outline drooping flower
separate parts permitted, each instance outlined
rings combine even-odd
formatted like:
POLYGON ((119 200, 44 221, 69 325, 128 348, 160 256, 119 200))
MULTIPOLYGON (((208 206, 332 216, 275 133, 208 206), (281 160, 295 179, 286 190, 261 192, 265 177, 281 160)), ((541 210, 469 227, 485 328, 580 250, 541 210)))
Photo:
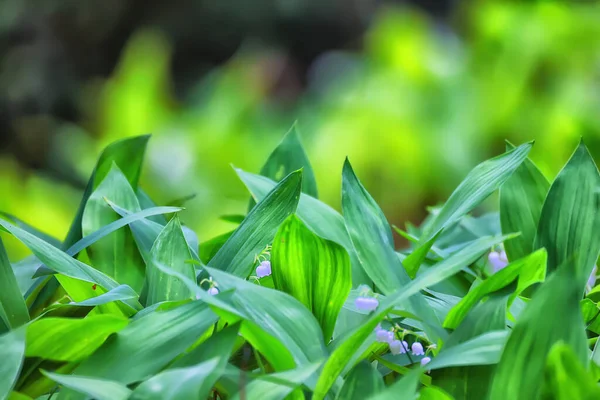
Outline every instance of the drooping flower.
POLYGON ((424 355, 424 349, 421 343, 417 342, 414 342, 412 345, 411 350, 412 348, 412 352, 415 356, 424 355))
POLYGON ((596 283, 597 266, 594 266, 594 267, 590 276, 588 279, 586 286, 586 293, 592 290, 594 287, 596 283))
POLYGON ((420 362, 422 367, 423 366, 424 366, 428 364, 431 360, 431 358, 429 357, 423 357, 420 362))
POLYGON ((391 352, 393 355, 397 355, 401 353, 402 349, 402 342, 399 340, 394 340, 388 344, 391 352))
POLYGON ((217 288, 213 286, 214 287, 209 288, 208 291, 209 294, 215 296, 213 295, 217 295, 219 292, 219 290, 217 288))
POLYGON ((409 347, 407 342, 406 341, 402 341, 402 344, 400 353, 403 354, 407 353, 409 347))
POLYGON ((357 297, 355 301, 355 305, 358 310, 366 311, 370 311, 369 312, 374 310, 378 307, 379 303, 377 299, 370 297, 357 297))
POLYGON ((379 329, 377 330, 376 331, 376 340, 381 343, 390 343, 393 339, 394 337, 393 332, 383 329, 379 329))
POLYGON ((256 269, 256 274, 258 278, 262 278, 271 275, 272 270, 271 269, 271 265, 270 261, 266 260, 262 261, 256 269))
POLYGON ((495 273, 504 268, 508 263, 507 257, 505 252, 503 249, 501 252, 493 251, 490 252, 488 256, 488 260, 490 263, 492 267, 493 272, 495 273))

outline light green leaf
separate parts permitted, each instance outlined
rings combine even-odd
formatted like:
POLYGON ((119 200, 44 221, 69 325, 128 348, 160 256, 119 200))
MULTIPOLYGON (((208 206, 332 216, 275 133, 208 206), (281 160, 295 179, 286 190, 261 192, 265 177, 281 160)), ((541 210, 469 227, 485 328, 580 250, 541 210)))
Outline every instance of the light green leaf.
POLYGON ((208 264, 209 262, 219 250, 226 242, 235 231, 230 231, 210 239, 202 243, 199 250, 199 258, 203 264, 208 264))
POLYGON ((0 336, 0 399, 6 398, 14 387, 23 362, 25 350, 25 328, 21 327, 4 334, 0 336))
MULTIPOLYGON (((142 289, 145 273, 145 264, 137 248, 129 227, 124 227, 99 240, 87 248, 87 253, 92 266, 122 284, 126 284, 138 292, 142 289)), ((127 179, 114 163, 106 176, 92 193, 87 202, 82 219, 82 234, 86 236, 121 218, 108 204, 105 199, 109 199, 112 201, 136 212, 141 210, 136 196, 127 179)))
MULTIPOLYGON (((108 290, 116 288, 120 285, 111 278, 103 273, 73 258, 66 253, 58 249, 33 235, 14 226, 6 221, 0 220, 0 226, 2 226, 29 248, 38 258, 42 262, 49 268, 57 272, 70 277, 99 285, 108 290)), ((141 309, 141 305, 136 300, 128 300, 124 303, 135 309, 141 309)))
POLYGON ((121 285, 109 291, 98 296, 89 298, 85 300, 78 302, 73 302, 69 303, 69 306, 97 306, 119 301, 124 301, 138 298, 137 293, 130 287, 126 285, 121 285))
POLYGON ((83 319, 49 317, 36 320, 27 326, 27 341, 26 356, 58 361, 80 361, 90 355, 103 344, 110 335, 121 330, 127 326, 129 320, 119 316, 106 314, 91 315, 83 319))
MULTIPOLYGON (((394 250, 394 244, 391 229, 382 211, 357 178, 347 158, 343 167, 342 189, 342 206, 347 229, 359 260, 363 268, 376 286, 386 296, 408 285, 411 280, 394 250)), ((431 340, 435 342, 446 334, 441 327, 441 322, 420 293, 418 293, 409 299, 411 311, 418 315, 425 322, 424 329, 431 340)))
MULTIPOLYGON (((513 261, 532 253, 542 207, 550 186, 549 182, 531 160, 527 157, 500 189, 500 216, 502 232, 506 234, 520 231, 521 235, 503 244, 509 260, 513 261)), ((507 151, 515 147, 507 143, 507 151)))
POLYGON ((43 374, 54 381, 67 388, 97 400, 124 400, 128 399, 132 392, 124 385, 118 382, 98 378, 72 375, 66 375, 54 373, 42 370, 43 374))
POLYGON ((430 387, 425 387, 420 390, 419 395, 419 400, 452 400, 456 399, 441 389, 437 387, 432 386, 430 387))
MULTIPOLYGON (((61 241, 45 233, 40 231, 36 228, 32 226, 15 216, 11 214, 4 212, 0 211, 0 217, 8 220, 15 225, 24 230, 30 233, 51 244, 56 247, 60 247, 62 245, 61 241)), ((5 231, 1 226, 0 231, 5 231)))
POLYGON ((279 226, 288 216, 295 212, 299 200, 302 180, 302 171, 297 171, 290 174, 277 185, 248 215, 231 236, 210 261, 208 265, 240 277, 246 278, 251 272, 255 257, 269 244, 271 244, 279 226))
POLYGON ((368 398, 368 400, 415 400, 420 396, 417 392, 421 375, 425 372, 422 368, 414 368, 406 375, 394 383, 378 393, 368 398))
POLYGON ((403 288, 388 296, 361 326, 355 329, 342 339, 325 363, 315 390, 313 400, 324 399, 335 381, 364 341, 372 334, 377 325, 395 306, 399 306, 413 295, 428 287, 432 286, 445 280, 476 260, 491 247, 512 236, 499 236, 497 237, 483 237, 471 243, 449 257, 425 271, 403 288))
POLYGON ((552 348, 549 353, 544 373, 544 385, 542 390, 544 399, 565 400, 592 400, 600 398, 600 388, 592 375, 585 368, 569 346, 561 342, 557 342, 552 348))
POLYGON ((202 363, 190 367, 169 369, 154 376, 148 380, 142 383, 135 389, 130 398, 132 400, 168 400, 191 399, 207 399, 211 389, 222 371, 222 368, 218 368, 219 362, 219 358, 213 358, 202 363))
POLYGON ((578 283, 573 279, 574 270, 567 268, 559 268, 538 290, 535 296, 522 313, 514 328, 506 345, 496 372, 490 393, 490 400, 521 399, 525 400, 536 399, 539 394, 547 356, 551 349, 557 342, 562 341, 572 346, 579 362, 587 363, 587 345, 584 325, 579 307, 579 300, 581 293, 578 283))
MULTIPOLYGON (((179 219, 176 215, 165 227, 157 238, 151 250, 151 254, 153 259, 177 271, 191 279, 195 279, 196 276, 194 266, 188 262, 192 257, 190 250, 183 233, 179 219)), ((149 305, 164 301, 174 301, 188 299, 192 296, 185 285, 178 279, 163 273, 151 264, 148 266, 148 293, 146 303, 149 305)))
POLYGON ((454 191, 437 215, 427 226, 420 239, 422 243, 427 242, 441 230, 453 224, 479 204, 506 182, 525 160, 534 143, 530 142, 522 145, 512 150, 494 158, 485 161, 475 167, 454 191))
POLYGON ((370 396, 379 392, 385 388, 383 378, 376 368, 367 362, 363 361, 355 366, 346 378, 344 383, 336 399, 341 400, 362 400, 367 398, 370 396))
MULTIPOLYGON (((345 226, 344 220, 340 214, 328 205, 312 197, 302 193, 297 207, 296 214, 313 232, 322 238, 333 241, 343 246, 348 252, 350 256, 352 265, 352 271, 353 287, 363 284, 370 284, 370 281, 357 258, 351 241, 345 226)), ((253 196, 257 199, 262 200, 275 187, 276 183, 268 178, 262 176, 249 173, 236 169, 237 174, 253 196)))
POLYGON ((489 332, 477 337, 451 347, 445 350, 444 349, 425 367, 430 370, 457 366, 488 365, 498 363, 508 336, 509 331, 504 330, 500 331, 489 332))
POLYGON ((345 249, 337 243, 323 239, 311 232, 298 217, 292 214, 281 226, 274 239, 271 259, 273 280, 275 288, 291 295, 297 299, 309 309, 317 319, 323 331, 323 337, 327 340, 331 338, 339 312, 351 288, 351 269, 349 257, 345 249))
MULTIPOLYGON (((28 322, 29 320, 29 312, 23 296, 20 291, 19 286, 6 252, 3 242, 0 237, 0 318, 9 329, 14 329, 28 322)), ((0 334, 4 333, 2 327, 0 327, 0 334)))
POLYGON ((143 160, 147 143, 150 136, 144 135, 125 139, 112 143, 103 150, 89 180, 74 220, 72 223, 67 236, 63 244, 63 248, 67 248, 71 246, 82 238, 82 220, 84 211, 88 198, 106 176, 114 163, 118 166, 126 177, 133 188, 137 188, 143 160))
POLYGON ((550 188, 542 209, 535 244, 535 248, 545 247, 548 252, 548 272, 554 271, 560 266, 575 268, 575 278, 579 280, 581 293, 598 257, 600 250, 600 214, 598 210, 598 189, 600 185, 600 175, 594 161, 582 141, 550 188))
POLYGON ((543 248, 526 257, 511 263, 491 276, 469 291, 456 306, 451 309, 444 322, 444 327, 454 329, 460 324, 471 308, 487 295, 503 288, 515 281, 518 277, 519 283, 514 296, 518 295, 526 288, 537 282, 542 282, 545 277, 547 254, 543 248))
POLYGON ((217 319, 216 315, 211 311, 205 303, 195 301, 161 312, 154 312, 134 321, 126 328, 119 332, 92 355, 81 363, 75 371, 77 375, 110 379, 127 384, 143 379, 159 371, 168 363, 192 345, 217 319))

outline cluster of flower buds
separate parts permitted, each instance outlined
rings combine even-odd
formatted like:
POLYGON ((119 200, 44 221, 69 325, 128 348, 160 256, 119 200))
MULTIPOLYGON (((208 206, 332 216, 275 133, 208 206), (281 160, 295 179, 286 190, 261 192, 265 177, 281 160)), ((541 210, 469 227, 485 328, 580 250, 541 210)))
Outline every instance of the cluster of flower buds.
MULTIPOLYGON (((396 339, 396 331, 399 327, 389 330, 383 329, 380 323, 375 329, 375 333, 377 342, 388 344, 391 354, 396 355, 401 354, 405 354, 409 352, 409 345, 406 340, 402 340, 404 335, 401 335, 401 339, 396 339)), ((427 352, 420 342, 416 341, 410 346, 410 352, 415 356, 424 356, 420 361, 421 366, 427 365, 432 359, 426 355, 430 349, 437 347, 433 344, 427 347, 427 352)))

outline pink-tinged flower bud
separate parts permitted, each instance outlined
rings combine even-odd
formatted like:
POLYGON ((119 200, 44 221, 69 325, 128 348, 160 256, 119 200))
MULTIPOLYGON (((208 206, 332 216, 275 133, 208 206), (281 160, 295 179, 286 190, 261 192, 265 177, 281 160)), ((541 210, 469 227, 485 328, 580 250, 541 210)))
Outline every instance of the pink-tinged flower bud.
POLYGON ((422 355, 424 355, 424 349, 421 343, 417 342, 414 342, 412 345, 412 351, 415 356, 422 355))
POLYGON ((213 296, 218 294, 219 292, 219 291, 216 287, 212 287, 208 289, 208 293, 213 296))
POLYGON ((262 278, 271 275, 271 265, 270 261, 262 261, 256 269, 256 273, 259 278, 262 278))
POLYGON ((358 310, 366 311, 370 311, 369 312, 374 310, 378 307, 379 303, 377 299, 368 297, 357 297, 355 301, 355 305, 358 310))
POLYGON ((493 273, 497 272, 505 267, 508 263, 505 252, 499 253, 495 251, 491 251, 488 256, 488 260, 492 267, 493 273))
POLYGON ((420 362, 422 367, 423 366, 424 366, 428 364, 431 360, 431 358, 429 357, 426 357, 422 358, 420 362))

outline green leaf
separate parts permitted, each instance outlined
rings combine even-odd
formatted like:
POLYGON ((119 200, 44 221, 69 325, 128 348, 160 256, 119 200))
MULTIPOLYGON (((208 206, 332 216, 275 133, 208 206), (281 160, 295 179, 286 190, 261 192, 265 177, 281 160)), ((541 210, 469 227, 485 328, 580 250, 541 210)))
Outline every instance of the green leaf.
POLYGON ((284 179, 252 210, 227 241, 209 262, 210 267, 217 268, 237 276, 245 278, 250 274, 255 257, 269 244, 271 244, 279 226, 288 216, 295 212, 299 201, 302 178, 302 171, 297 171, 290 174, 284 179))
POLYGON ((73 302, 69 303, 69 306, 96 306, 108 304, 114 302, 121 301, 123 302, 127 300, 134 299, 138 299, 138 294, 130 287, 126 285, 121 285, 109 291, 98 296, 89 298, 85 300, 78 302, 73 302))
POLYGON ((456 306, 451 309, 444 322, 444 327, 454 329, 460 324, 471 308, 487 295, 503 288, 515 281, 518 277, 519 282, 517 290, 513 296, 519 295, 523 290, 533 284, 544 280, 547 257, 547 253, 543 248, 526 257, 511 263, 501 270, 492 275, 469 291, 456 306))
MULTIPOLYGON (((0 319, 4 321, 5 325, 10 329, 14 329, 28 322, 29 320, 29 312, 27 306, 19 288, 19 286, 11 265, 0 237, 0 319)), ((0 334, 4 332, 1 327, 0 329, 0 334)))
POLYGON ((199 257, 202 263, 208 264, 209 262, 219 250, 226 242, 235 231, 230 231, 210 239, 202 243, 199 250, 199 257))
POLYGON ((506 182, 525 160, 533 145, 531 141, 501 155, 483 162, 474 168, 454 191, 437 215, 426 227, 421 237, 421 243, 427 242, 441 230, 453 224, 479 204, 506 182))
MULTIPOLYGON (((281 180, 289 174, 302 168, 303 172, 302 192, 315 198, 318 198, 317 186, 315 176, 309 160, 302 145, 296 124, 285 134, 282 140, 270 155, 260 171, 260 175, 267 177, 277 182, 281 180)), ((255 199, 251 199, 249 207, 249 211, 255 206, 255 199)))
MULTIPOLYGON (((164 228, 155 241, 151 251, 152 258, 164 264, 186 276, 190 279, 195 279, 195 270, 193 265, 187 262, 192 256, 184 235, 182 229, 179 219, 176 215, 164 228)), ((174 301, 188 299, 191 297, 190 292, 185 285, 178 279, 163 273, 151 264, 148 266, 148 286, 147 305, 153 304, 164 301, 174 301)))
POLYGON ((555 271, 559 266, 572 267, 576 271, 575 276, 579 281, 581 293, 598 257, 600 250, 600 213, 598 213, 598 189, 600 185, 600 175, 594 161, 582 141, 552 185, 543 206, 538 227, 535 248, 545 247, 548 252, 548 272, 555 271))
POLYGON ((148 140, 150 135, 146 135, 136 137, 128 138, 112 143, 103 150, 89 180, 78 209, 74 220, 72 223, 66 238, 63 244, 63 248, 68 248, 82 238, 82 222, 84 210, 87 203, 88 198, 106 176, 114 163, 118 166, 126 177, 133 188, 137 188, 143 160, 148 140))
MULTIPOLYGON (((342 187, 342 205, 347 229, 361 264, 363 268, 376 286, 385 296, 407 286, 411 280, 394 250, 394 244, 391 229, 382 211, 357 178, 347 158, 343 167, 342 187)), ((445 332, 441 329, 441 323, 434 311, 430 308, 421 294, 417 294, 409 299, 411 310, 425 322, 424 330, 432 341, 436 342, 438 338, 445 336, 445 332)))
MULTIPOLYGON (((45 233, 40 231, 36 228, 32 226, 15 216, 11 214, 4 212, 0 211, 0 217, 8 220, 15 225, 24 230, 30 233, 51 244, 56 247, 60 247, 62 245, 61 241, 45 233)), ((0 227, 0 231, 4 231, 4 229, 0 227)))
POLYGON ((402 262, 402 264, 410 278, 413 279, 415 278, 419 269, 421 265, 425 260, 438 236, 439 235, 435 235, 428 241, 416 247, 402 262))
POLYGON ((90 377, 71 375, 66 375, 54 373, 42 370, 42 373, 49 378, 63 386, 97 400, 126 400, 131 395, 132 391, 122 384, 114 381, 90 377))
POLYGON ((552 347, 548 356, 544 373, 544 383, 542 395, 543 399, 566 400, 584 399, 591 400, 600 398, 600 389, 597 384, 596 380, 585 368, 569 346, 561 342, 559 342, 552 347))
POLYGON ((345 249, 337 243, 320 238, 308 229, 298 217, 292 214, 281 226, 274 239, 271 259, 273 280, 275 288, 291 295, 297 299, 311 311, 321 326, 324 338, 328 340, 332 335, 338 315, 351 288, 351 269, 349 257, 345 249))
MULTIPOLYGON (((502 231, 504 233, 520 232, 521 235, 504 243, 504 248, 510 261, 524 257, 533 252, 535 238, 543 204, 550 187, 550 183, 532 161, 527 157, 500 189, 500 216, 502 231)), ((507 144, 507 151, 515 148, 511 144, 507 144)))
MULTIPOLYGON (((108 290, 113 289, 119 286, 113 279, 99 271, 73 258, 66 253, 54 247, 46 242, 27 232, 20 229, 5 221, 0 220, 0 226, 2 226, 29 248, 38 258, 42 262, 54 271, 73 278, 99 285, 108 290)), ((124 303, 135 309, 141 309, 141 305, 136 300, 128 300, 124 303)))
POLYGON ((27 341, 26 356, 58 361, 80 361, 90 355, 103 344, 110 335, 121 330, 127 326, 129 320, 119 316, 106 314, 91 315, 83 319, 65 318, 55 318, 51 317, 39 319, 27 326, 27 341))
POLYGON ((384 389, 385 387, 382 375, 370 364, 363 361, 354 367, 347 377, 336 399, 343 400, 362 400, 384 389))
POLYGON ((417 391, 421 375, 425 371, 421 368, 414 368, 405 376, 375 395, 369 398, 369 400, 414 400, 420 397, 417 391))
POLYGON ((426 387, 421 389, 419 393, 419 400, 452 400, 456 399, 441 389, 440 388, 431 386, 432 387, 426 387))
POLYGON ((214 358, 190 367, 170 369, 154 376, 148 380, 142 383, 136 388, 131 396, 131 400, 167 400, 190 399, 207 399, 211 389, 222 371, 219 367, 219 358, 214 358))
POLYGON ((238 338, 238 334, 240 329, 240 323, 235 324, 229 325, 222 330, 213 334, 204 342, 175 361, 169 368, 183 368, 193 366, 198 364, 205 360, 213 359, 220 356, 220 361, 219 368, 224 368, 238 338))
POLYGON ((87 359, 83 361, 75 371, 77 375, 110 379, 127 384, 146 378, 160 370, 178 355, 182 353, 196 341, 217 319, 216 315, 209 309, 205 303, 194 301, 162 312, 154 312, 132 322, 129 326, 118 333, 87 359))
POLYGON ((522 313, 510 336, 497 369, 490 394, 490 400, 519 399, 525 400, 536 399, 539 393, 547 356, 554 344, 562 340, 573 347, 580 362, 587 363, 587 345, 584 325, 579 307, 579 300, 581 293, 579 286, 573 279, 573 271, 568 268, 561 268, 544 283, 522 313))
POLYGON ((399 306, 413 295, 428 287, 432 286, 445 280, 476 260, 491 247, 511 237, 509 236, 500 236, 496 237, 483 237, 471 243, 421 274, 407 285, 387 297, 362 325, 356 328, 343 338, 325 363, 315 390, 313 400, 324 399, 330 388, 364 341, 372 334, 377 325, 395 306, 399 306))
MULTIPOLYGON (((120 283, 129 285, 139 293, 142 289, 145 273, 145 264, 139 253, 129 227, 125 227, 106 236, 87 248, 87 253, 92 266, 120 283)), ((105 199, 109 199, 114 202, 134 211, 141 211, 140 206, 136 196, 127 179, 114 163, 111 169, 88 199, 82 219, 82 235, 87 236, 107 225, 121 218, 107 203, 105 199)))
MULTIPOLYGON (((322 238, 333 241, 343 246, 347 251, 350 256, 352 265, 352 271, 353 287, 363 284, 370 284, 370 281, 363 269, 356 255, 351 241, 345 226, 344 220, 340 214, 328 205, 312 197, 302 193, 297 207, 296 214, 313 232, 322 238)), ((276 183, 265 177, 245 172, 239 169, 236 169, 237 174, 253 196, 257 199, 262 200, 275 187, 276 183)))
POLYGON ((292 392, 315 373, 320 366, 319 362, 302 366, 292 370, 271 374, 259 376, 245 387, 241 388, 239 392, 232 396, 231 400, 258 399, 280 400, 289 399, 292 392))
POLYGON ((485 365, 495 364, 499 361, 508 336, 508 331, 503 330, 499 331, 489 332, 441 351, 427 366, 426 368, 430 370, 458 366, 485 365))
POLYGON ((21 327, 4 334, 0 338, 0 369, 0 399, 6 398, 14 387, 23 362, 25 350, 25 328, 21 327))

